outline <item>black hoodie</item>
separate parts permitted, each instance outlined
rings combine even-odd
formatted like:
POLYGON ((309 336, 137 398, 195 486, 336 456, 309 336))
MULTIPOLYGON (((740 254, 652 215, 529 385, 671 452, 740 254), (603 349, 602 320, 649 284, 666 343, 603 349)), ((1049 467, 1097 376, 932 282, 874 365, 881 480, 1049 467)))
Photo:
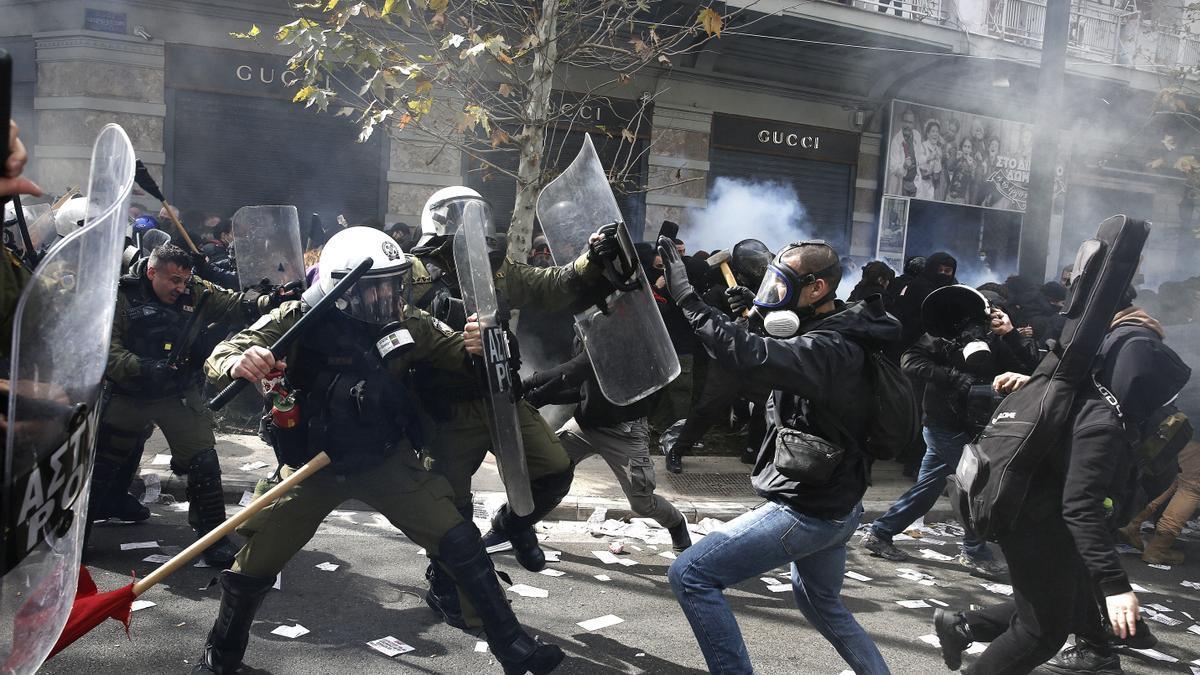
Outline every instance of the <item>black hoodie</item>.
POLYGON ((811 318, 795 337, 784 339, 765 337, 749 332, 695 296, 688 296, 680 306, 702 344, 717 362, 739 375, 747 386, 772 390, 768 411, 768 430, 752 471, 752 484, 763 498, 788 505, 803 514, 822 519, 842 519, 860 502, 868 484, 868 457, 856 449, 864 446, 868 406, 864 405, 870 394, 864 371, 865 347, 882 348, 898 340, 902 328, 897 320, 886 313, 879 297, 856 311, 846 311, 847 306, 838 302, 835 312, 811 318), (827 481, 817 484, 800 483, 777 472, 773 460, 779 419, 789 426, 819 436, 846 450, 844 457, 827 481))
POLYGON ((948 266, 957 271, 957 259, 945 252, 937 252, 928 257, 926 264, 920 275, 914 278, 904 287, 896 298, 896 303, 893 309, 894 313, 903 325, 903 333, 900 341, 904 350, 914 344, 925 332, 921 316, 921 307, 926 297, 933 291, 941 287, 958 283, 953 274, 947 276, 938 273, 939 266, 948 266))

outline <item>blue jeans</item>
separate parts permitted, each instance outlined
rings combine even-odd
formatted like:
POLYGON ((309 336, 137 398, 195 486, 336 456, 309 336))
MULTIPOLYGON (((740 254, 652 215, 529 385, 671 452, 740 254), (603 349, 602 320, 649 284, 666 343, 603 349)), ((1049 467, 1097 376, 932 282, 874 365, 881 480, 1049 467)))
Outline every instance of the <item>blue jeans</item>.
POLYGON ((823 520, 801 514, 786 506, 769 502, 731 521, 679 555, 668 571, 668 579, 700 645, 711 674, 748 674, 754 672, 737 622, 722 592, 724 588, 764 574, 790 561, 793 592, 800 610, 858 674, 878 675, 890 672, 875 644, 842 603, 840 595, 845 567, 845 545, 856 529, 862 514, 861 503, 841 520, 823 520))
MULTIPOLYGON (((920 517, 928 513, 945 490, 947 477, 955 472, 965 445, 971 441, 970 435, 965 432, 927 426, 922 429, 927 448, 923 458, 916 483, 890 507, 888 511, 871 525, 872 532, 880 539, 890 542, 895 535, 901 533, 920 517)), ((972 558, 985 561, 995 559, 985 542, 968 532, 963 541, 962 552, 972 558)))

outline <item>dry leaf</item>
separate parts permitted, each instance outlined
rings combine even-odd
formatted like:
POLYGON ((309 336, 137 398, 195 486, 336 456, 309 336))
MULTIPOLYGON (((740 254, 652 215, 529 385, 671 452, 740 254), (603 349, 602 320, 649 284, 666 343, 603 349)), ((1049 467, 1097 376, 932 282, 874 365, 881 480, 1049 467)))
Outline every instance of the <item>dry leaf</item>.
POLYGON ((1165 160, 1162 158, 1157 158, 1153 160, 1146 163, 1146 168, 1151 170, 1160 169, 1165 164, 1165 160))
POLYGON ((1189 173, 1197 169, 1199 165, 1198 165, 1196 157, 1193 155, 1183 155, 1174 163, 1174 168, 1179 171, 1185 173, 1189 173))
POLYGON ((293 101, 295 103, 305 100, 311 97, 317 90, 316 86, 309 85, 298 90, 294 96, 293 101))
POLYGON ((501 83, 498 88, 498 93, 503 96, 507 97, 511 97, 513 94, 513 87, 509 84, 505 83, 501 83))
POLYGON ((719 39, 723 24, 723 17, 709 6, 700 11, 696 22, 702 27, 709 36, 716 35, 719 39))
POLYGON ((627 128, 623 128, 621 132, 622 139, 627 142, 631 144, 636 143, 636 135, 627 128))
POLYGON ((1165 148, 1169 151, 1174 151, 1177 147, 1175 139, 1170 135, 1165 135, 1161 142, 1165 148))

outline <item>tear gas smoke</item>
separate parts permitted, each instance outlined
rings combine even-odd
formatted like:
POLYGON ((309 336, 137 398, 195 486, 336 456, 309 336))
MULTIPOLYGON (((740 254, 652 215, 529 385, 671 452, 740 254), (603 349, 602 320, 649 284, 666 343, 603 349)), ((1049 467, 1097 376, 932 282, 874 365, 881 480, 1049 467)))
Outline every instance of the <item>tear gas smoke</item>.
POLYGON ((775 252, 789 243, 810 238, 811 226, 806 210, 792 186, 778 182, 765 182, 723 177, 717 177, 709 194, 707 208, 691 210, 681 235, 689 251, 705 250, 712 251, 729 249, 738 241, 749 238, 759 239, 775 252))

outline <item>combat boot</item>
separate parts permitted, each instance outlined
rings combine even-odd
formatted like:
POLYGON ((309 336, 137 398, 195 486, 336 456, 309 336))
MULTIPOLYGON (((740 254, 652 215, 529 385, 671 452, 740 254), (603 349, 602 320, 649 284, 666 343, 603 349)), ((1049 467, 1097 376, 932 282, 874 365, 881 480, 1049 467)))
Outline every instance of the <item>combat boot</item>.
POLYGON ((1145 546, 1140 530, 1141 524, 1141 520, 1135 519, 1127 525, 1117 530, 1118 538, 1121 542, 1125 543, 1139 550, 1144 550, 1145 546))
POLYGON ((200 661, 193 670, 193 674, 214 673, 219 675, 236 673, 239 668, 248 643, 249 633, 254 617, 274 582, 273 578, 260 578, 224 570, 220 576, 222 595, 217 618, 210 632, 200 661))
POLYGON ((692 546, 692 541, 688 530, 686 518, 684 518, 675 526, 668 528, 672 541, 673 550, 677 552, 681 552, 692 546))
MULTIPOLYGON (((188 521, 199 539, 225 521, 226 517, 220 467, 215 449, 208 449, 195 456, 182 471, 172 461, 172 469, 187 476, 186 493, 189 502, 188 521)), ((202 553, 202 560, 209 566, 225 570, 231 566, 239 549, 227 537, 223 537, 202 553)))
POLYGON ((489 648, 503 666, 506 675, 543 674, 553 671, 565 657, 559 646, 542 644, 531 636, 520 626, 496 577, 495 570, 486 552, 478 531, 472 522, 464 522, 454 527, 444 535, 440 543, 438 560, 450 571, 465 594, 475 606, 483 622, 489 648))
POLYGON ((545 556, 539 545, 536 534, 532 527, 526 527, 518 529, 511 524, 510 512, 507 505, 500 509, 493 518, 490 531, 483 538, 483 544, 485 548, 490 549, 506 541, 511 543, 516 559, 521 566, 532 572, 538 572, 545 568, 546 564, 545 556))
POLYGON ((683 471, 682 462, 682 457, 690 452, 692 446, 675 443, 665 453, 667 471, 680 475, 683 471))
POLYGON ((945 665, 951 670, 958 670, 962 663, 962 654, 974 641, 970 634, 970 629, 962 612, 952 613, 941 608, 936 608, 934 616, 935 631, 940 643, 940 647, 945 665))
POLYGON ((88 520, 93 522, 114 519, 123 522, 139 522, 147 520, 150 516, 150 511, 135 497, 127 492, 133 475, 126 464, 136 465, 136 459, 130 458, 123 464, 118 464, 107 458, 98 456, 95 461, 90 492, 88 520))
POLYGON ((1155 532, 1141 557, 1144 562, 1151 564, 1174 565, 1182 565, 1185 559, 1184 554, 1171 548, 1175 538, 1172 534, 1155 532))
MULTIPOLYGON (((471 627, 464 617, 459 597, 457 584, 446 570, 442 568, 436 560, 431 559, 426 571, 426 578, 429 584, 429 588, 425 595, 425 601, 430 608, 440 615, 445 623, 453 627, 468 631, 471 627)), ((473 516, 472 505, 468 504, 458 509, 465 521, 470 522, 473 516)))
POLYGON ((1078 644, 1068 647, 1042 666, 1046 671, 1068 675, 1120 675, 1124 672, 1121 666, 1119 656, 1114 652, 1103 653, 1094 646, 1081 640, 1078 644))

